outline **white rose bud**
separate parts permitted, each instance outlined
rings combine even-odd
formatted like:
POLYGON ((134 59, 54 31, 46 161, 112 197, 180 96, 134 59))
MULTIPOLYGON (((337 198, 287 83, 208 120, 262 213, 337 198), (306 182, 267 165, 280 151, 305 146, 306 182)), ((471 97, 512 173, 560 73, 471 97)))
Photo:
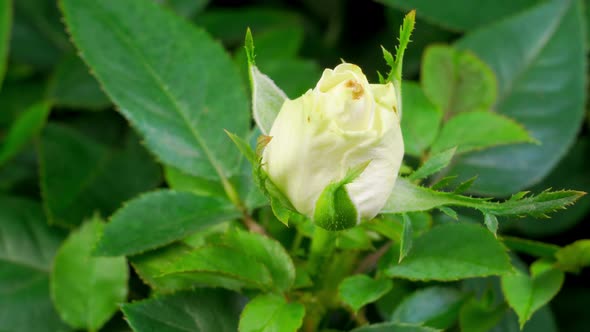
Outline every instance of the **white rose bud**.
POLYGON ((370 84, 360 68, 354 64, 344 63, 337 66, 334 70, 326 69, 316 87, 295 100, 285 101, 270 130, 271 140, 265 148, 262 157, 262 164, 270 179, 290 201, 297 211, 313 219, 315 223, 327 229, 338 230, 351 227, 363 220, 370 220, 379 213, 393 189, 404 153, 404 148, 400 125, 400 110, 393 84, 370 84))

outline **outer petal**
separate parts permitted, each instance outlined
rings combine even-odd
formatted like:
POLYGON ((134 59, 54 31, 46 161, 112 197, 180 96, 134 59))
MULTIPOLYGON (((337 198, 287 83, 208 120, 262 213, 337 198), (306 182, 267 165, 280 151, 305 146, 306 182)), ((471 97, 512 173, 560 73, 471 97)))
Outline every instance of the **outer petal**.
POLYGON ((404 152, 404 147, 401 129, 397 123, 378 141, 374 144, 358 151, 351 156, 348 162, 351 167, 369 159, 372 161, 362 174, 352 183, 347 185, 346 187, 351 198, 357 208, 362 219, 371 219, 377 215, 384 206, 392 191, 400 168, 404 152))

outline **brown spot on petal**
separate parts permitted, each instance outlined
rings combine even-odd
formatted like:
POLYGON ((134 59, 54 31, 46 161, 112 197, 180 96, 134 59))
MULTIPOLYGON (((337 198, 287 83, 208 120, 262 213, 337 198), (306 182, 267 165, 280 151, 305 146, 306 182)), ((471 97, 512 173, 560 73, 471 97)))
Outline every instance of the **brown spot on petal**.
POLYGON ((364 93, 364 90, 361 84, 360 84, 354 80, 348 80, 345 85, 347 88, 351 88, 352 92, 352 97, 355 101, 356 100, 362 97, 364 93))

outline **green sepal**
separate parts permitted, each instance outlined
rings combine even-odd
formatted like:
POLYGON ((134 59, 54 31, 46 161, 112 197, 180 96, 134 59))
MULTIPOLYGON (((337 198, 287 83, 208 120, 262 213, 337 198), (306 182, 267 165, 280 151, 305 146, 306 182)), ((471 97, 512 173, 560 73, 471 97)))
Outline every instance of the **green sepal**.
POLYGON ((359 213, 354 203, 351 199, 345 187, 345 185, 350 183, 356 179, 366 168, 370 162, 370 160, 348 170, 348 171, 342 180, 329 184, 323 191, 316 202, 313 218, 314 224, 329 231, 339 231, 354 227, 359 223, 360 219, 359 213))
POLYGON ((263 134, 268 135, 276 118, 278 115, 283 104, 288 98, 284 91, 279 87, 275 83, 272 79, 259 70, 255 63, 254 43, 250 29, 247 29, 244 46, 248 63, 248 70, 251 90, 252 112, 253 118, 257 126, 263 134))
POLYGON ((354 204, 350 198, 344 186, 339 184, 329 184, 324 190, 316 202, 313 218, 314 222, 316 225, 329 231, 338 231, 354 227, 359 222, 359 214, 354 204))
POLYGON ((399 44, 396 48, 395 59, 392 54, 382 46, 383 55, 386 62, 390 69, 386 79, 384 81, 380 76, 380 83, 384 84, 387 82, 392 82, 396 91, 398 103, 401 105, 402 101, 401 91, 402 83, 402 71, 404 54, 408 44, 409 44, 411 35, 415 25, 415 10, 411 10, 404 18, 398 37, 399 44))
POLYGON ((268 177, 265 171, 259 166, 259 175, 260 181, 264 186, 263 191, 270 201, 271 207, 274 213, 278 220, 282 222, 285 226, 289 226, 289 222, 295 214, 299 214, 293 206, 289 200, 280 190, 268 177))
MULTIPOLYGON (((242 138, 230 132, 226 131, 226 133, 238 148, 240 151, 252 165, 253 179, 259 188, 269 200, 270 205, 276 218, 288 227, 289 222, 294 215, 300 215, 293 206, 289 200, 273 182, 269 178, 267 174, 262 167, 261 162, 261 151, 256 152, 250 147, 249 143, 242 138)), ((269 141, 268 136, 262 135, 257 141, 257 150, 262 150, 269 141)))
POLYGON ((237 146, 239 150, 246 158, 251 164, 254 164, 259 163, 259 158, 256 154, 251 148, 249 144, 245 140, 238 136, 226 130, 224 130, 229 137, 234 143, 237 146))
POLYGON ((249 66, 255 66, 255 61, 254 44, 252 34, 250 28, 248 27, 246 32, 245 39, 245 44, 244 46, 249 66))

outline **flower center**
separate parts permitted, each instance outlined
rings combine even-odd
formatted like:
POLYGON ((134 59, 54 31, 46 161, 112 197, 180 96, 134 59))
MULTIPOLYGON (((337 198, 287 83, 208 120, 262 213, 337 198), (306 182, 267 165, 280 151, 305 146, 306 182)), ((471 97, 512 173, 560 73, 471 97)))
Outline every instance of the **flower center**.
POLYGON ((361 84, 360 84, 356 81, 351 79, 347 81, 345 85, 347 88, 351 88, 353 100, 357 100, 361 98, 364 94, 364 90, 361 84))

